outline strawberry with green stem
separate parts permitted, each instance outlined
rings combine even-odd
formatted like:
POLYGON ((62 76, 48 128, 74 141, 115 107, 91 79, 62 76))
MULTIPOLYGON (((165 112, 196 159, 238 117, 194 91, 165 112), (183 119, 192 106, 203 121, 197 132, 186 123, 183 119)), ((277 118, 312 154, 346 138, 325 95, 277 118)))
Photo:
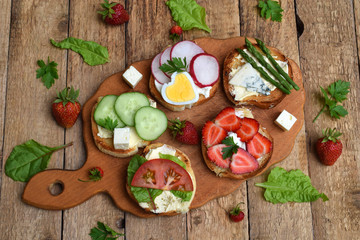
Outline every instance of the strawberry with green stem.
POLYGON ((340 156, 342 152, 343 147, 341 142, 338 138, 343 134, 337 131, 336 132, 336 128, 332 129, 328 128, 327 129, 322 131, 322 132, 324 136, 317 141, 316 146, 316 150, 321 162, 326 165, 330 166, 334 164, 340 156))
POLYGON ((186 144, 195 145, 199 143, 199 138, 198 133, 194 125, 189 121, 186 120, 182 121, 178 120, 180 119, 176 119, 174 120, 170 120, 170 123, 173 123, 169 127, 174 138, 179 141, 186 144))
POLYGON ((229 212, 229 216, 231 220, 235 222, 239 222, 243 220, 245 215, 244 216, 244 212, 239 208, 240 204, 244 204, 245 203, 241 202, 239 203, 229 212))
POLYGON ((105 23, 112 25, 119 25, 129 21, 129 16, 123 5, 120 4, 115 2, 109 3, 108 0, 104 0, 104 3, 101 4, 104 10, 102 11, 98 11, 98 13, 102 15, 102 18, 105 23))

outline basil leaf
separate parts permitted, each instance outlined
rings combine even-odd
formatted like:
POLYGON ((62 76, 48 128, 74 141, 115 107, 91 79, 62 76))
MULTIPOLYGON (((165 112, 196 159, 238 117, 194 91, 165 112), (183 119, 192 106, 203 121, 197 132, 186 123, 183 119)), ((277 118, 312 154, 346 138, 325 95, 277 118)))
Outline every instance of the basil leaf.
POLYGON ((183 162, 177 157, 172 155, 159 153, 160 158, 165 159, 171 160, 172 161, 176 163, 185 169, 186 169, 186 164, 183 162))
POLYGON ((80 54, 83 58, 85 62, 91 66, 99 65, 104 63, 109 62, 109 56, 107 48, 102 46, 95 42, 91 41, 87 41, 80 39, 69 37, 60 42, 57 42, 51 39, 50 40, 52 44, 56 47, 58 47, 64 49, 70 49, 80 54))
POLYGON ((127 175, 128 185, 131 186, 131 184, 133 177, 135 173, 141 165, 147 161, 145 158, 138 155, 134 155, 136 156, 133 156, 129 163, 127 170, 127 175))
POLYGON ((140 202, 144 202, 148 203, 154 201, 156 197, 160 195, 163 191, 164 190, 156 189, 137 187, 135 187, 131 186, 131 191, 133 194, 136 200, 140 203, 140 202), (150 192, 150 196, 149 195, 150 192), (151 196, 151 198, 149 197, 151 196))
POLYGON ((48 165, 52 153, 68 146, 72 145, 72 143, 52 148, 52 147, 45 146, 33 140, 29 140, 23 144, 15 146, 9 156, 6 162, 5 167, 5 174, 9 177, 16 181, 20 181, 24 182, 28 181, 31 177, 37 173, 46 169, 48 165))
POLYGON ((181 198, 183 202, 184 201, 190 201, 193 193, 193 191, 179 191, 171 190, 171 193, 177 197, 181 198))
POLYGON ((210 33, 211 32, 210 28, 206 24, 205 18, 206 14, 205 9, 199 5, 193 0, 170 0, 165 3, 170 8, 172 16, 175 22, 184 30, 189 30, 193 28, 196 28, 204 30, 210 33))
POLYGON ((325 194, 319 192, 312 186, 310 178, 304 174, 301 170, 292 170, 288 172, 282 168, 277 167, 272 170, 268 176, 267 182, 254 184, 260 187, 266 188, 264 195, 266 200, 275 204, 277 203, 296 202, 309 202, 317 200, 318 198, 322 198, 323 202, 329 200, 325 194))

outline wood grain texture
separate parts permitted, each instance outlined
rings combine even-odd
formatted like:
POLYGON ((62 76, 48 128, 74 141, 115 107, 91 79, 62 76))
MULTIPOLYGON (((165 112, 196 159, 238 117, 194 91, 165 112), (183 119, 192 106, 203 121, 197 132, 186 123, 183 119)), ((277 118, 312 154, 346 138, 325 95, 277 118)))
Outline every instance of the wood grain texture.
MULTIPOLYGON (((309 220, 311 216, 310 204, 280 204, 275 205, 265 201, 263 195, 264 189, 255 186, 254 183, 265 182, 270 169, 264 174, 248 181, 248 194, 250 223, 250 239, 312 239, 312 224, 309 220)), ((283 15, 283 19, 281 23, 275 22, 261 18, 257 7, 257 1, 241 1, 240 13, 241 23, 241 34, 247 36, 263 39, 266 44, 273 46, 279 49, 287 56, 295 60, 299 64, 299 53, 297 43, 297 39, 294 9, 294 1, 289 1, 281 1, 281 6, 284 10, 283 15)), ((306 148, 305 128, 303 127, 296 139, 292 153, 283 161, 276 165, 285 168, 286 170, 295 169, 301 169, 306 175, 308 171, 306 148)), ((287 105, 282 108, 288 110, 291 114, 292 112, 287 109, 287 105)))
MULTIPOLYGON (((360 186, 359 175, 359 150, 360 146, 358 142, 359 121, 359 87, 358 50, 356 46, 356 40, 354 20, 354 12, 352 1, 322 1, 313 2, 305 0, 298 0, 297 5, 298 12, 305 25, 305 31, 299 42, 301 61, 301 65, 303 69, 306 89, 309 89, 305 112, 309 162, 310 176, 315 187, 327 194, 330 200, 325 203, 318 201, 312 204, 314 235, 315 239, 358 239, 360 227, 360 211, 358 200, 360 186), (332 119, 326 114, 322 114, 315 123, 311 123, 322 107, 319 86, 326 87, 338 79, 352 82, 349 97, 343 104, 350 114, 339 120, 332 119), (333 166, 329 167, 319 164, 314 148, 314 144, 321 135, 321 130, 328 127, 336 128, 343 133, 342 140, 344 148, 341 156, 333 166)), ((355 19, 358 25, 358 14, 355 19)))
MULTIPOLYGON (((61 24, 67 12, 67 1, 13 1, 12 5, 11 22, 10 48, 6 102, 6 109, 4 139, 4 157, 3 166, 13 147, 33 138, 43 144, 50 146, 57 146, 64 143, 64 130, 57 126, 51 115, 51 106, 56 90, 65 85, 65 59, 66 53, 60 52, 53 48, 49 42, 49 37, 67 37, 61 30, 61 24), (40 79, 36 79, 37 60, 42 58, 46 61, 48 56, 59 64, 58 68, 59 78, 48 91, 40 79), (45 10, 50 9, 54 10, 50 12, 45 10)), ((2 170, 2 177, 0 211, 0 239, 59 239, 61 235, 61 212, 43 211, 24 204, 20 200, 24 184, 8 178, 2 170)), ((63 162, 63 150, 52 155, 49 168, 61 167, 63 162)))

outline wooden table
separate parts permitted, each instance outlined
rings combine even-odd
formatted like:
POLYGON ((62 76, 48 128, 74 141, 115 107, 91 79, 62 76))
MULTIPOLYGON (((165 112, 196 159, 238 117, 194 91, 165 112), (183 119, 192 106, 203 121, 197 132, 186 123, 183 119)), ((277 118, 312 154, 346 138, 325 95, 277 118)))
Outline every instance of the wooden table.
MULTIPOLYGON (((263 199, 263 189, 254 186, 254 183, 265 181, 268 172, 243 184, 232 194, 212 201, 186 214, 173 217, 157 217, 150 219, 141 219, 116 208, 107 194, 99 194, 79 206, 63 211, 51 211, 39 209, 22 203, 21 197, 25 184, 13 181, 5 175, 2 167, 0 182, 0 239, 90 239, 88 234, 97 221, 105 222, 115 229, 126 234, 126 239, 360 239, 360 233, 360 146, 358 139, 360 113, 359 102, 359 83, 360 1, 338 0, 281 0, 284 15, 282 23, 267 21, 260 17, 254 0, 235 1, 231 0, 197 0, 206 9, 208 26, 212 29, 211 34, 198 30, 185 31, 183 39, 192 39, 200 37, 226 38, 240 35, 260 38, 269 45, 278 48, 298 63, 302 70, 306 93, 305 114, 305 123, 297 138, 293 151, 285 160, 277 165, 287 169, 300 169, 311 177, 313 185, 331 199, 327 202, 272 204, 263 199), (351 82, 351 91, 344 105, 350 114, 341 120, 333 120, 324 113, 314 124, 312 120, 321 108, 319 85, 325 87, 339 78, 351 82), (320 164, 314 151, 314 145, 321 133, 321 128, 334 127, 343 132, 344 151, 337 163, 330 168, 320 164), (230 222, 226 212, 241 200, 246 217, 241 223, 230 222), (304 24, 304 33, 298 36, 296 20, 297 14, 304 24)), ((80 102, 84 103, 95 92, 102 80, 114 73, 121 71, 135 61, 151 58, 172 41, 168 37, 168 31, 174 23, 164 1, 122 1, 130 15, 130 22, 117 27, 106 26, 96 14, 100 1, 83 0, 79 1, 52 0, 44 1, 35 0, 19 1, 3 0, 0 12, 1 25, 0 32, 0 97, 0 154, 3 167, 13 147, 32 138, 49 146, 55 146, 74 141, 74 146, 52 156, 49 168, 77 169, 83 165, 86 158, 82 137, 82 122, 80 118, 72 129, 66 130, 58 126, 51 115, 50 106, 57 92, 67 86, 80 87, 80 102), (84 63, 81 57, 72 51, 60 50, 50 44, 49 39, 61 40, 70 36, 95 41, 109 48, 111 62, 103 65, 92 67, 84 63), (37 60, 49 57, 58 63, 59 78, 48 91, 36 76, 37 60)))

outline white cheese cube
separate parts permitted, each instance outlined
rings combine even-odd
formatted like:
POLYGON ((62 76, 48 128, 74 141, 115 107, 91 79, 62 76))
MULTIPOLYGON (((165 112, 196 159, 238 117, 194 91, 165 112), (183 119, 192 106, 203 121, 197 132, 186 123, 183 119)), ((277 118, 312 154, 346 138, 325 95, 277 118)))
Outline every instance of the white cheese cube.
POLYGON ((276 124, 285 131, 289 131, 292 127, 296 121, 297 119, 291 114, 285 110, 282 111, 282 112, 275 121, 276 124))
POLYGON ((130 87, 135 88, 135 87, 142 78, 143 76, 137 69, 132 66, 130 66, 124 73, 122 76, 125 81, 130 87))
POLYGON ((130 128, 128 127, 124 127, 126 128, 115 128, 114 131, 114 140, 113 138, 114 148, 117 149, 129 149, 130 143, 130 128))

